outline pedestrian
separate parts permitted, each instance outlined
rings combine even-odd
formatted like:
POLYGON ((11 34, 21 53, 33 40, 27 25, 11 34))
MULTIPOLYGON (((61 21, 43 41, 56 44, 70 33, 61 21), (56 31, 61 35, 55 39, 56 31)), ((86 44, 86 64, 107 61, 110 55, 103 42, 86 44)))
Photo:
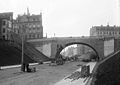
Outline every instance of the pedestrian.
POLYGON ((29 72, 29 63, 26 63, 26 71, 29 72))
POLYGON ((23 63, 21 70, 21 71, 25 72, 25 63, 23 63))

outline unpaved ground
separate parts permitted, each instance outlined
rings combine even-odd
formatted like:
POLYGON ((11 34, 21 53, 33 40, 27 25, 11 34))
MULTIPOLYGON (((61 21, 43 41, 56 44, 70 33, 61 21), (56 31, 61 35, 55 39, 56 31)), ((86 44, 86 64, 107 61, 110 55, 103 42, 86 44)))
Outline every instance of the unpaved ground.
MULTIPOLYGON (((80 67, 76 65, 80 64, 80 62, 70 62, 63 65, 59 66, 49 66, 48 64, 38 65, 34 66, 37 68, 37 72, 33 73, 24 73, 20 72, 20 68, 14 68, 10 69, 0 70, 0 85, 52 85, 59 81, 63 78, 68 75, 80 67)), ((81 63, 82 65, 82 62, 81 63)))

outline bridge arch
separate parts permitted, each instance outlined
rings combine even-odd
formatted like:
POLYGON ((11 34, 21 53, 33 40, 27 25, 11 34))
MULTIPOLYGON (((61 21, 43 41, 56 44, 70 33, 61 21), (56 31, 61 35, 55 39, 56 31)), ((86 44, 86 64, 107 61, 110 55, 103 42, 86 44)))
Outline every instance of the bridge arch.
POLYGON ((92 48, 92 50, 96 53, 97 59, 96 59, 98 62, 99 58, 100 58, 98 53, 96 49, 92 46, 86 43, 80 42, 70 42, 64 45, 59 45, 61 44, 57 45, 58 50, 57 48, 57 52, 55 58, 57 58, 57 57, 64 48, 71 45, 75 44, 79 44, 87 46, 91 48, 92 48))

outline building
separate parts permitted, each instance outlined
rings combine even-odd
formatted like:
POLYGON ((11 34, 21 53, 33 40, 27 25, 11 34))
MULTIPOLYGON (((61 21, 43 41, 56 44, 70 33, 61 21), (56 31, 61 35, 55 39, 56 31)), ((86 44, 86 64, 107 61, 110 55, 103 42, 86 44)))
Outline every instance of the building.
POLYGON ((85 52, 84 53, 85 47, 84 45, 79 45, 78 43, 77 48, 77 54, 80 55, 84 54, 85 52))
POLYGON ((0 38, 6 39, 6 40, 10 39, 11 36, 10 33, 13 29, 12 28, 13 14, 13 12, 8 12, 4 13, 0 13, 0 38))
POLYGON ((95 26, 91 28, 90 29, 90 36, 94 36, 103 37, 119 37, 120 35, 120 27, 116 26, 112 26, 106 25, 108 26, 104 26, 100 25, 102 26, 95 26))
POLYGON ((77 54, 77 51, 76 47, 72 46, 68 46, 66 50, 64 51, 63 52, 64 55, 67 56, 71 57, 77 54))
POLYGON ((82 55, 87 53, 93 51, 92 48, 89 47, 85 45, 78 44, 77 47, 77 53, 78 55, 82 55))
POLYGON ((18 15, 18 16, 13 22, 13 26, 14 32, 20 35, 22 34, 20 33, 24 33, 25 34, 25 38, 28 40, 33 39, 39 39, 43 38, 43 33, 42 18, 42 13, 41 13, 38 15, 33 15, 32 13, 32 16, 29 12, 29 9, 27 9, 27 14, 22 15, 18 15))

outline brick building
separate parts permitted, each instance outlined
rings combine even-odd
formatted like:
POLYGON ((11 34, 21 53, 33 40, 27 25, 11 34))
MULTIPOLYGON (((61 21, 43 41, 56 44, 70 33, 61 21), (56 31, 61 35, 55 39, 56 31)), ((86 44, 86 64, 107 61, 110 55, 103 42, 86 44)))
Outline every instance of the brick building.
POLYGON ((10 31, 12 31, 12 26, 13 16, 13 12, 8 12, 4 13, 0 13, 0 37, 6 39, 10 39, 11 35, 10 36, 10 31))
POLYGON ((102 26, 94 26, 91 28, 90 29, 90 36, 94 36, 103 37, 119 37, 120 35, 120 27, 118 26, 113 25, 115 26, 108 26, 110 25, 104 26, 100 25, 102 26))
POLYGON ((32 39, 39 39, 43 38, 43 33, 42 18, 42 13, 41 13, 38 15, 32 15, 34 14, 30 15, 28 8, 27 10, 27 14, 22 15, 18 15, 18 16, 13 22, 13 28, 15 33, 20 34, 23 32, 25 35, 25 37, 27 40, 32 39))

